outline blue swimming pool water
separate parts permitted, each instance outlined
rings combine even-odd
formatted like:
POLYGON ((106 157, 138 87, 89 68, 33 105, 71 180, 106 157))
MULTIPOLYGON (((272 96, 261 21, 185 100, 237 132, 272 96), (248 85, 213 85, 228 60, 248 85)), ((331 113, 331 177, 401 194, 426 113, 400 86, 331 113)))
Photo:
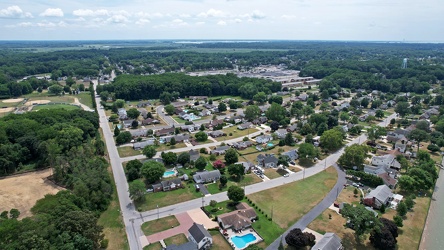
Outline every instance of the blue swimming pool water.
POLYGON ((234 243, 236 247, 241 249, 244 248, 250 243, 256 240, 256 237, 252 234, 251 233, 241 236, 235 236, 231 237, 232 242, 234 243))
POLYGON ((175 173, 175 171, 171 171, 173 170, 164 172, 163 177, 163 178, 167 178, 173 176, 175 173))
POLYGON ((272 143, 267 143, 268 148, 269 147, 273 147, 275 145, 272 143))

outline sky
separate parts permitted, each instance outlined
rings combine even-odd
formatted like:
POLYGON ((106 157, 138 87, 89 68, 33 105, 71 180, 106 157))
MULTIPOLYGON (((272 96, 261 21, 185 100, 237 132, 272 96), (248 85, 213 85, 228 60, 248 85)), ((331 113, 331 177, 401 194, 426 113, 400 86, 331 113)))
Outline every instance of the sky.
POLYGON ((227 39, 278 40, 345 40, 370 41, 440 42, 444 42, 444 0, 272 0, 59 0, 16 0, 12 1, 0 0, 0 40, 103 40, 150 39, 227 39))

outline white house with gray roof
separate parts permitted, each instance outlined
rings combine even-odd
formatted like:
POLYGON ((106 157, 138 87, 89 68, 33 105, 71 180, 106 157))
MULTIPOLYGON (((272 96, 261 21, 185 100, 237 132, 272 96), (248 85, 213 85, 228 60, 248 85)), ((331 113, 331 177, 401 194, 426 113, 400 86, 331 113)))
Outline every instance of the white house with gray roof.
POLYGON ((188 231, 189 235, 189 240, 197 244, 197 249, 201 250, 206 249, 210 249, 213 243, 213 241, 212 237, 209 232, 205 229, 203 225, 195 223, 194 223, 188 231))
POLYGON ((385 184, 377 187, 364 197, 364 205, 370 206, 374 208, 379 209, 383 204, 386 206, 388 205, 393 195, 390 188, 386 185, 385 184))
POLYGON ((343 250, 344 248, 342 244, 341 240, 336 234, 332 233, 325 233, 323 237, 310 249, 315 250, 343 250))
POLYGON ((221 175, 219 170, 215 170, 211 171, 208 171, 198 172, 195 174, 193 176, 194 181, 198 184, 211 182, 216 181, 220 179, 221 175))

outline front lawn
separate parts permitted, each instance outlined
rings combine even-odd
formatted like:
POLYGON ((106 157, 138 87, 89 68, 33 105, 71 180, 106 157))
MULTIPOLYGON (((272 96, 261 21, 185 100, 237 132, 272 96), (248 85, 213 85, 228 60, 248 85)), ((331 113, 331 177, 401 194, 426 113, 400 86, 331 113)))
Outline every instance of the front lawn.
POLYGON ((158 206, 163 207, 176 204, 198 198, 202 197, 202 194, 200 192, 196 192, 193 184, 184 183, 186 188, 182 188, 170 191, 151 193, 145 194, 145 200, 143 201, 136 202, 136 206, 139 211, 146 211, 154 209, 158 206))
POLYGON ((152 243, 144 247, 143 250, 158 250, 162 249, 162 244, 161 246, 160 242, 154 242, 156 243, 152 243))
POLYGON ((267 168, 269 169, 265 169, 264 173, 269 179, 273 179, 281 177, 285 174, 289 172, 286 171, 281 169, 267 168))
POLYGON ((270 211, 273 207, 274 214, 273 219, 281 228, 285 229, 292 225, 322 200, 335 184, 337 179, 337 172, 333 167, 329 167, 326 171, 321 172, 304 180, 294 182, 274 188, 249 195, 248 198, 254 202, 261 210, 270 211))
POLYGON ((142 231, 143 231, 145 235, 152 235, 152 234, 164 231, 173 227, 179 226, 180 224, 174 215, 172 215, 167 217, 161 218, 157 220, 151 221, 146 222, 142 224, 142 231))
POLYGON ((134 156, 142 154, 143 153, 139 150, 135 150, 131 147, 133 146, 120 146, 122 147, 117 147, 118 152, 120 157, 125 157, 134 156))
POLYGON ((177 245, 177 246, 185 243, 189 241, 185 235, 186 234, 180 234, 173 236, 163 240, 167 246, 174 244, 177 245))
POLYGON ((227 136, 221 136, 223 137, 214 138, 218 141, 222 141, 231 139, 236 138, 243 137, 241 138, 248 136, 248 135, 258 131, 256 128, 252 128, 243 130, 239 130, 237 129, 237 125, 232 125, 234 126, 227 128, 221 130, 225 133, 226 133, 227 136), (232 134, 230 137, 230 133, 232 134))
POLYGON ((228 178, 228 182, 226 186, 221 189, 219 189, 219 181, 215 183, 207 184, 206 185, 208 191, 212 194, 214 194, 222 192, 227 191, 230 186, 234 185, 242 187, 250 185, 257 183, 262 182, 262 178, 261 180, 256 174, 251 173, 246 175, 239 181, 235 181, 230 178, 228 178))

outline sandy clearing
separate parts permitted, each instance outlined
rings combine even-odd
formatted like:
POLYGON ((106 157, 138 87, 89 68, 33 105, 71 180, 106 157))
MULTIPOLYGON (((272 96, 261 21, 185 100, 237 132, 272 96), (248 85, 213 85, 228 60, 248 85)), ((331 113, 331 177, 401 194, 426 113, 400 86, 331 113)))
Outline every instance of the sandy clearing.
POLYGON ((16 208, 21 212, 20 218, 28 217, 32 215, 30 210, 38 200, 42 198, 47 194, 54 194, 64 189, 45 179, 52 173, 50 169, 45 170, 39 171, 16 176, 7 177, 4 179, 0 179, 0 211, 11 210, 9 209, 16 208))
POLYGON ((26 105, 29 106, 36 104, 46 104, 52 102, 49 100, 31 100, 27 102, 26 105))
POLYGON ((16 108, 12 107, 8 107, 10 108, 0 108, 0 113, 7 113, 12 111, 16 108))
POLYGON ((2 101, 4 103, 15 103, 20 102, 24 100, 23 98, 15 98, 11 99, 7 99, 2 101))

